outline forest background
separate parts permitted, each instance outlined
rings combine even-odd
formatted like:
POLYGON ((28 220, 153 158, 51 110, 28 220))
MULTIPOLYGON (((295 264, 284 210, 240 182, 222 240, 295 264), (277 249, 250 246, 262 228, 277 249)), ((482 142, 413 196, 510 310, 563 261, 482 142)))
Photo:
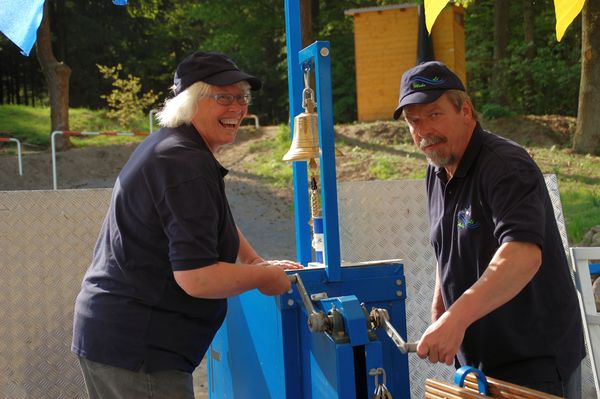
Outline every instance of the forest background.
MULTIPOLYGON (((121 78, 138 78, 143 93, 155 93, 155 100, 137 112, 146 114, 152 108, 157 107, 169 93, 174 67, 183 57, 195 50, 227 52, 241 66, 264 79, 264 88, 254 101, 252 109, 264 125, 288 121, 288 97, 284 10, 284 2, 269 0, 207 0, 200 2, 177 0, 130 1, 128 7, 116 7, 109 1, 48 0, 54 55, 71 68, 69 107, 98 109, 107 107, 106 97, 113 91, 112 81, 102 74, 98 66, 123 67, 118 73, 121 78)), ((561 42, 556 42, 554 8, 551 0, 522 1, 470 0, 465 15, 465 37, 468 86, 477 108, 488 118, 516 114, 545 114, 576 116, 581 68, 581 15, 575 19, 561 42), (507 23, 495 29, 495 11, 499 6, 507 23)), ((312 38, 331 41, 334 117, 336 123, 356 121, 355 67, 352 18, 344 15, 344 9, 396 4, 399 1, 367 0, 311 0, 312 38)), ((0 104, 48 105, 47 92, 35 52, 25 58, 12 43, 2 36, 0 42, 0 104)))

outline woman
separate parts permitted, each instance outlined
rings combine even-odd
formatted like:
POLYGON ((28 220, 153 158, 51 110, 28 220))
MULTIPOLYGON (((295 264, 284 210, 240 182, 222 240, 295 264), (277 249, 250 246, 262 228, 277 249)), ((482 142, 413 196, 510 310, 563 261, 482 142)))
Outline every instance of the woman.
POLYGON ((158 115, 162 128, 139 145, 120 173, 114 187, 110 206, 95 248, 91 265, 86 274, 76 301, 72 350, 79 357, 89 398, 193 398, 192 371, 197 367, 226 314, 228 297, 256 288, 266 295, 278 295, 290 290, 290 282, 283 269, 302 267, 292 261, 266 261, 257 254, 236 226, 226 198, 223 178, 227 172, 213 156, 221 145, 232 143, 251 99, 250 90, 260 90, 260 80, 239 70, 233 61, 223 54, 195 52, 180 63, 175 74, 174 97, 166 101, 164 108, 158 115))

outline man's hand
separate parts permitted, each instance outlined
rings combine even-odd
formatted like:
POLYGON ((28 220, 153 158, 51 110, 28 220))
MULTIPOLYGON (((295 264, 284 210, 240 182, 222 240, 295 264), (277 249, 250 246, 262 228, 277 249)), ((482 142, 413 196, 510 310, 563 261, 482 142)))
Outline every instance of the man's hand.
POLYGON ((449 312, 445 312, 432 324, 427 329, 421 338, 417 347, 417 355, 423 359, 428 358, 431 363, 444 363, 448 365, 454 364, 454 358, 463 340, 466 327, 455 317, 449 312))

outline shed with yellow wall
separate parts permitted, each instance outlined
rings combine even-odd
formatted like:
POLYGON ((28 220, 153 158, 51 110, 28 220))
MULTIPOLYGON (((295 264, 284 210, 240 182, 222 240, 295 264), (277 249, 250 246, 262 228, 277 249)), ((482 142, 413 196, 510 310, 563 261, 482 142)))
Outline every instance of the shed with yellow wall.
MULTIPOLYGON (((345 14, 353 17, 354 25, 357 109, 359 121, 366 121, 390 119, 397 104, 401 74, 416 65, 419 21, 418 8, 416 4, 401 4, 397 5, 346 10, 345 14)), ((431 35, 433 46, 434 58, 445 63, 451 69, 466 83, 464 35, 464 8, 454 5, 449 5, 439 15, 433 27, 431 35)))

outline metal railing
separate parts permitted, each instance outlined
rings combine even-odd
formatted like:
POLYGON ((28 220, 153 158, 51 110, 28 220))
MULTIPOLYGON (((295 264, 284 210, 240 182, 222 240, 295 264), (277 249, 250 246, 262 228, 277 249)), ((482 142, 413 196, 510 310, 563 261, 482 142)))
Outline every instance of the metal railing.
POLYGON ((18 165, 19 175, 21 176, 23 175, 22 156, 22 149, 20 141, 18 139, 10 137, 0 137, 0 142, 15 142, 17 146, 17 151, 18 165))

